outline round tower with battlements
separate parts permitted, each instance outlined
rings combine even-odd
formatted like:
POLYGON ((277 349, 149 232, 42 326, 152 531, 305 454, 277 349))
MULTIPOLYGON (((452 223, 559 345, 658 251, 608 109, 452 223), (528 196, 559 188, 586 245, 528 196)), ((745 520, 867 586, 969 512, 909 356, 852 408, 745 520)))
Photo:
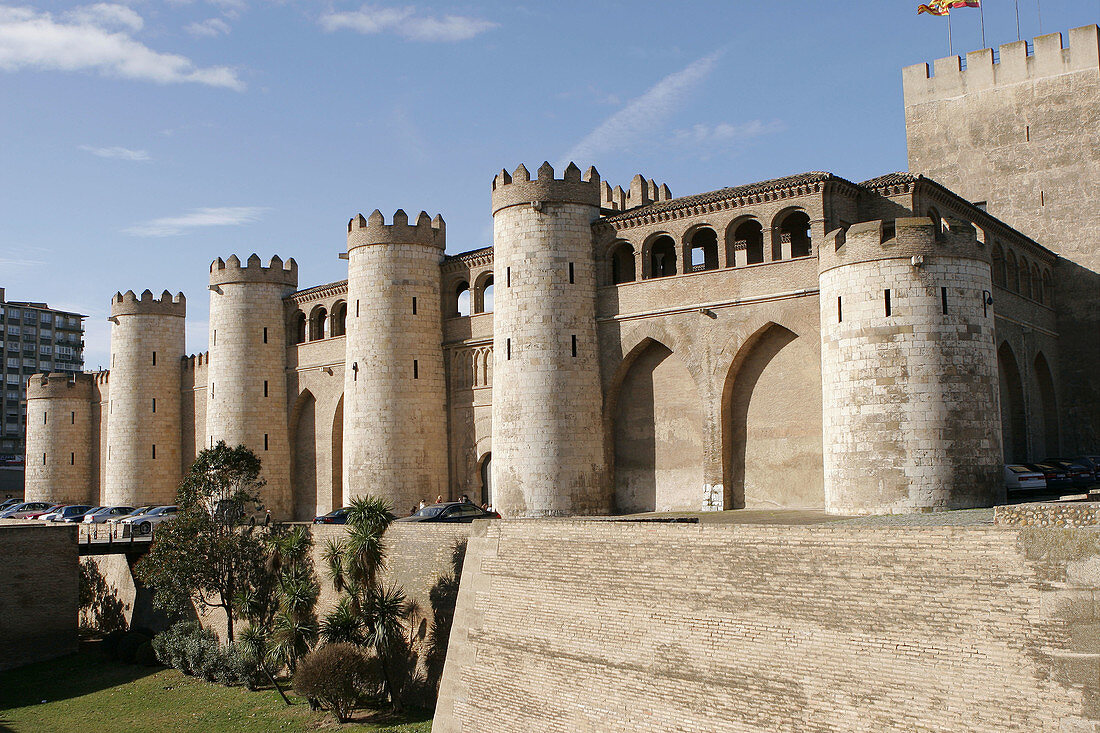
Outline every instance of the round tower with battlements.
POLYGON ((557 180, 553 168, 545 162, 533 180, 521 164, 511 176, 504 170, 493 181, 492 204, 494 220, 494 391, 492 409, 493 441, 492 480, 495 507, 502 515, 530 517, 609 513, 612 495, 607 485, 601 421, 602 401, 595 316, 596 284, 592 223, 599 215, 601 187, 598 173, 591 167, 584 176, 572 162, 557 180))
POLYGON ((146 289, 139 298, 131 291, 116 293, 111 302, 111 388, 107 416, 107 451, 101 500, 106 505, 174 504, 180 477, 181 406, 180 389, 181 359, 185 353, 185 322, 186 302, 182 292, 173 297, 167 290, 158 300, 146 289))
POLYGON ((98 496, 93 495, 95 486, 93 444, 92 410, 95 378, 89 374, 52 373, 32 375, 27 385, 27 413, 25 483, 26 501, 47 501, 52 503, 83 504, 98 501, 98 496))
POLYGON ((446 431, 446 385, 442 351, 440 266, 445 250, 445 224, 439 215, 433 220, 423 211, 412 226, 405 212, 398 209, 389 225, 377 209, 366 220, 361 214, 349 221, 347 237, 348 283, 343 441, 344 502, 367 495, 385 498, 401 514, 410 506, 449 494, 446 431))
POLYGON ((283 299, 297 290, 298 267, 292 258, 284 262, 276 255, 265 268, 255 253, 242 265, 236 255, 214 261, 210 268, 210 307, 206 436, 206 448, 224 440, 229 446, 246 445, 260 458, 266 486, 261 493, 266 506, 277 520, 291 518, 293 506, 290 483, 290 455, 288 429, 286 368, 286 331, 283 299))
POLYGON ((971 225, 957 221, 942 229, 927 218, 900 218, 895 221, 870 221, 831 233, 819 251, 825 483, 826 510, 834 514, 867 514, 922 512, 992 505, 1001 490, 1001 437, 990 256, 971 225))

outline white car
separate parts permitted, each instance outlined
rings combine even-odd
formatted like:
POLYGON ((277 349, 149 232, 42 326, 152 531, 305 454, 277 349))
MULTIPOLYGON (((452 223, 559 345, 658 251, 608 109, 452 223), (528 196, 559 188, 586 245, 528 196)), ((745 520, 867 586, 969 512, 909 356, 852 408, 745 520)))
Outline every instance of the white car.
POLYGON ((124 521, 147 513, 156 507, 154 506, 145 506, 133 510, 129 514, 111 517, 107 521, 108 524, 118 524, 124 521))
POLYGON ((134 507, 126 506, 104 506, 95 512, 91 512, 84 516, 82 521, 86 524, 102 524, 114 517, 124 516, 134 511, 134 507))
POLYGON ((1042 490, 1047 488, 1046 476, 1041 472, 1020 464, 1010 464, 1004 466, 1004 483, 1006 490, 1042 490))
POLYGON ((47 502, 24 502, 15 505, 0 514, 0 518, 23 518, 27 515, 46 511, 55 505, 47 502))
POLYGON ((123 518, 119 523, 125 533, 127 527, 132 536, 142 536, 151 534, 156 526, 178 515, 178 506, 158 506, 141 515, 123 518))

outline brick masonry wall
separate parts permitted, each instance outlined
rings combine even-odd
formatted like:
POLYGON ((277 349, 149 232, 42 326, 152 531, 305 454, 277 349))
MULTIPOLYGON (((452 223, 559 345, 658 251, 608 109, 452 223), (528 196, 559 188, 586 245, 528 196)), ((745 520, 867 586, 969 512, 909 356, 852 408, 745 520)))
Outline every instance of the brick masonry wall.
POLYGON ((477 523, 471 536, 433 731, 764 731, 1093 731, 1100 725, 1100 656, 1096 647, 1100 569, 1096 530, 1020 530, 991 527, 926 527, 691 525, 564 521, 477 523))
POLYGON ((78 558, 75 526, 53 527, 21 520, 0 520, 0 557, 10 560, 0 590, 0 671, 75 652, 77 647, 78 600, 78 558))

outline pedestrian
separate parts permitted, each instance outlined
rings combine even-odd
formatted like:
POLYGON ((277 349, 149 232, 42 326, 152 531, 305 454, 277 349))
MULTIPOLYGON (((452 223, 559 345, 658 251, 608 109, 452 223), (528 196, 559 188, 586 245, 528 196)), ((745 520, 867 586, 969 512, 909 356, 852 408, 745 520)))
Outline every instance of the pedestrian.
POLYGON ((427 503, 423 500, 421 500, 419 504, 419 509, 421 509, 425 508, 426 504, 427 503))
POLYGON ((415 505, 414 505, 410 511, 409 516, 413 516, 417 513, 418 509, 415 505))
POLYGON ((471 503, 469 498, 466 494, 462 494, 460 498, 460 502, 463 503, 471 503))
POLYGON ((443 502, 443 498, 442 495, 437 495, 436 504, 441 503, 443 502))

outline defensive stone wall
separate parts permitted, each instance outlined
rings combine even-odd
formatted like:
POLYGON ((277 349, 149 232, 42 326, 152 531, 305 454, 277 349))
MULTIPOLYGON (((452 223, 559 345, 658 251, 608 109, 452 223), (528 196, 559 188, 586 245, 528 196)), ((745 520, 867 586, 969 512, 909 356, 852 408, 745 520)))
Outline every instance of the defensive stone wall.
POLYGON ((8 566, 0 592, 0 671, 72 653, 77 649, 78 598, 79 588, 77 529, 75 525, 53 526, 22 520, 0 520, 0 557, 7 558, 8 566))
POLYGON ((1096 594, 1100 587, 1100 537, 1095 530, 1043 530, 972 526, 877 527, 843 524, 800 526, 637 523, 592 520, 476 523, 469 544, 433 731, 745 731, 1092 731, 1100 724, 1096 594))
POLYGON ((25 494, 27 501, 82 503, 98 500, 98 492, 94 492, 92 407, 94 376, 87 374, 52 373, 35 375, 28 381, 27 436, 25 494))

